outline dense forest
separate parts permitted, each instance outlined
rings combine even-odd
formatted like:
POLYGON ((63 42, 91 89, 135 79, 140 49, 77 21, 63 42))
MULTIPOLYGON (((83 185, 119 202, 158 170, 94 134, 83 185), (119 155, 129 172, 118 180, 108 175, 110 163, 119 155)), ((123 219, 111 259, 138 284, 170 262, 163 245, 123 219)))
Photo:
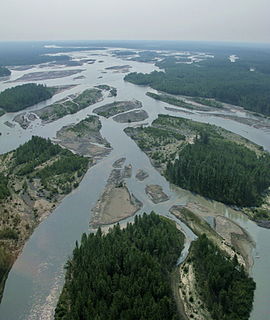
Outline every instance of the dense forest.
POLYGON ((11 88, 7 89, 0 93, 0 107, 8 112, 14 112, 19 111, 40 102, 48 99, 52 97, 56 89, 52 88, 48 88, 43 85, 39 85, 32 83, 21 85, 11 88))
POLYGON ((11 73, 11 72, 8 68, 4 67, 1 67, 0 65, 0 77, 5 77, 10 75, 11 73))
POLYGON ((256 286, 254 281, 245 272, 243 267, 238 264, 236 256, 232 259, 230 259, 223 254, 204 234, 197 239, 192 246, 192 261, 195 271, 195 277, 199 288, 199 292, 209 312, 214 320, 248 320, 252 308, 254 292, 256 286))
MULTIPOLYGON (((128 74, 124 79, 135 84, 142 85, 148 85, 157 90, 160 90, 172 94, 178 94, 196 97, 215 98, 224 102, 241 106, 249 110, 270 116, 270 74, 264 71, 261 64, 258 64, 258 69, 252 69, 256 63, 248 62, 238 62, 232 63, 227 59, 210 59, 195 63, 189 64, 177 63, 176 59, 169 57, 156 64, 166 71, 154 71, 150 74, 134 73, 128 74)), ((270 69, 269 64, 265 63, 265 67, 270 69)))
POLYGON ((169 180, 179 186, 215 200, 234 205, 241 206, 255 206, 260 205, 263 194, 270 185, 270 156, 265 153, 258 157, 255 152, 248 149, 235 143, 220 139, 209 138, 206 132, 202 132, 200 136, 194 144, 188 144, 181 152, 174 162, 168 162, 167 166, 166 175, 169 180))
POLYGON ((167 219, 152 213, 150 215, 136 216, 134 224, 129 224, 122 231, 118 225, 113 228, 104 236, 99 228, 96 234, 83 235, 80 246, 76 243, 72 259, 66 264, 66 278, 64 287, 55 312, 55 319, 81 320, 85 319, 108 320, 146 319, 151 320, 179 319, 170 286, 169 273, 175 265, 183 247, 183 236, 174 223, 167 219))

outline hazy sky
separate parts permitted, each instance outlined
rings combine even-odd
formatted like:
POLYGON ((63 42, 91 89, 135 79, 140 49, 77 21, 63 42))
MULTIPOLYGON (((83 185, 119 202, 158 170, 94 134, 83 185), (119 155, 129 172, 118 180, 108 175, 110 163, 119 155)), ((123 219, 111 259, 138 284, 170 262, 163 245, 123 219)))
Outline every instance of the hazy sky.
POLYGON ((0 40, 57 40, 76 39, 80 40, 113 39, 185 40, 210 40, 256 42, 270 42, 270 0, 130 0, 0 0, 0 40))

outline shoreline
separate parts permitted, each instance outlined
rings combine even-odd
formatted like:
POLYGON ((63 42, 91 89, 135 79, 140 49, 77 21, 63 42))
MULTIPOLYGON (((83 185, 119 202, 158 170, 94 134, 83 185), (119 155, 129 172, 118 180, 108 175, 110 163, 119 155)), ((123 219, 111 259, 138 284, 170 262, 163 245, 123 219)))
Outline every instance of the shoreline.
POLYGON ((101 226, 108 226, 119 222, 127 218, 135 215, 142 207, 143 203, 136 198, 129 190, 124 182, 124 178, 130 177, 126 175, 127 166, 123 169, 114 169, 112 170, 102 194, 96 203, 96 205, 91 210, 93 214, 92 218, 90 220, 90 226, 95 229, 101 226))

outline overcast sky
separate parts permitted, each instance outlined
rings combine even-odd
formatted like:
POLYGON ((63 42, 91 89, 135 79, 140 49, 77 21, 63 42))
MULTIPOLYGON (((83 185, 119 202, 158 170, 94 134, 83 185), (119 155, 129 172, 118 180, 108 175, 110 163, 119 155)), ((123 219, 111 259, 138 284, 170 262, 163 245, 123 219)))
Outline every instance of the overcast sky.
POLYGON ((263 42, 270 42, 270 0, 0 0, 0 40, 65 40, 69 39, 86 40, 108 39, 117 40, 121 39, 172 40, 193 40, 263 42))

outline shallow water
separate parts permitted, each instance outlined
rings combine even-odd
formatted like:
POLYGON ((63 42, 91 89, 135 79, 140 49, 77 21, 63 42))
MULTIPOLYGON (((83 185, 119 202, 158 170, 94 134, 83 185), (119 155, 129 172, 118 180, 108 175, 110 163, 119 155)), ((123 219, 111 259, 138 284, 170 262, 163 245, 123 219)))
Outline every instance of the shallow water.
MULTIPOLYGON (((238 223, 247 230, 256 243, 255 256, 261 256, 254 259, 253 275, 257 284, 255 296, 254 310, 250 319, 257 320, 269 320, 270 306, 268 302, 270 282, 269 274, 270 264, 269 248, 270 244, 270 231, 259 227, 242 214, 234 211, 223 205, 208 201, 187 191, 173 187, 154 169, 147 157, 123 131, 127 124, 116 123, 111 119, 102 118, 102 134, 108 141, 112 145, 113 149, 109 156, 99 162, 87 172, 79 187, 66 197, 50 216, 36 228, 11 270, 7 280, 3 298, 0 308, 0 319, 6 320, 41 319, 53 319, 54 310, 64 279, 63 267, 67 259, 71 255, 76 240, 80 240, 81 234, 89 231, 89 222, 91 215, 91 211, 103 190, 111 170, 113 162, 121 157, 126 157, 126 165, 131 163, 133 167, 132 178, 126 180, 128 188, 145 205, 137 214, 154 211, 177 221, 168 211, 173 204, 184 204, 188 201, 195 200, 208 206, 212 206, 238 223), (146 184, 159 184, 170 197, 169 201, 155 205, 149 199, 144 191, 146 184), (135 179, 137 169, 143 169, 149 173, 149 177, 141 182, 135 179)), ((151 123, 159 113, 169 114, 218 125, 224 128, 239 134, 261 145, 266 149, 270 151, 270 133, 229 120, 216 117, 208 113, 201 113, 195 112, 191 114, 170 112, 165 110, 166 103, 156 101, 145 95, 149 88, 137 86, 123 81, 124 74, 114 73, 108 70, 104 73, 104 68, 109 66, 129 64, 133 67, 130 71, 149 72, 155 69, 154 65, 129 61, 128 62, 109 56, 92 56, 92 58, 105 62, 82 66, 87 70, 78 75, 85 75, 85 79, 73 80, 77 75, 59 79, 41 81, 49 86, 78 83, 76 87, 58 94, 48 101, 39 104, 28 109, 35 110, 58 100, 72 93, 78 92, 98 84, 106 84, 116 87, 118 91, 117 100, 129 99, 137 99, 143 103, 143 108, 149 113, 149 119, 142 122, 151 123)), ((105 98, 105 100, 78 112, 43 126, 37 120, 26 130, 21 129, 17 124, 15 128, 10 128, 3 124, 6 120, 11 121, 16 114, 7 114, 0 118, 0 153, 12 150, 29 139, 34 135, 53 138, 61 127, 82 120, 95 108, 108 102, 112 102, 116 98, 105 98)), ((25 71, 17 71, 13 73, 11 79, 15 79, 26 73, 51 70, 51 68, 36 68, 25 71)), ((178 221, 188 239, 181 262, 187 252, 189 241, 195 238, 188 228, 178 221)), ((93 52, 71 53, 75 57, 90 57, 93 52)), ((0 83, 0 90, 21 83, 0 83)), ((133 217, 125 220, 130 222, 133 217)))

